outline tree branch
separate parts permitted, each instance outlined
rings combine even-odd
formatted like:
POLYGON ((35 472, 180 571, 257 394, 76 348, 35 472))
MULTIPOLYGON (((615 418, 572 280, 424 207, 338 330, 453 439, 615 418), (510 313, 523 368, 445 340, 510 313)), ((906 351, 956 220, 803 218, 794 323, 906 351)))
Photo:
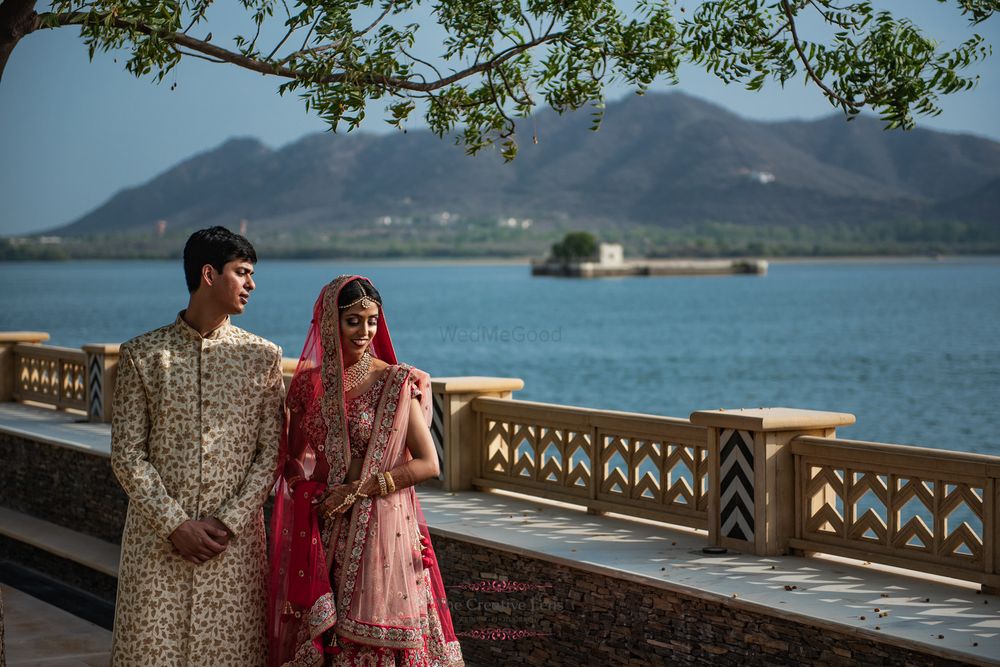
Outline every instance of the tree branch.
POLYGON ((201 59, 213 63, 218 64, 222 64, 226 62, 222 60, 203 55, 190 51, 186 51, 175 45, 174 47, 177 52, 183 56, 191 57, 201 59))
POLYGON ((531 39, 535 39, 535 34, 532 26, 529 20, 525 15, 524 12, 519 9, 519 13, 523 23, 527 26, 531 39))
MULTIPOLYGON (((344 44, 345 40, 342 39, 332 43, 311 48, 305 48, 305 42, 301 49, 288 55, 279 61, 280 64, 284 64, 295 58, 310 54, 314 54, 333 49, 338 48, 344 44)), ((356 39, 363 36, 368 33, 380 24, 390 12, 393 8, 395 4, 395 0, 391 0, 386 7, 380 16, 368 26, 359 32, 354 33, 353 37, 356 39)), ((306 41, 308 41, 308 35, 306 41)))
MULTIPOLYGON (((294 70, 258 60, 222 48, 208 42, 191 37, 181 32, 170 33, 158 30, 144 24, 115 18, 111 21, 116 28, 126 31, 136 31, 146 35, 154 35, 212 58, 264 74, 281 76, 294 79, 300 76, 294 70)), ((59 27, 85 24, 88 18, 96 16, 99 20, 106 21, 109 15, 83 12, 55 14, 45 13, 38 16, 37 28, 49 28, 44 23, 55 18, 59 27)))
POLYGON ((827 97, 840 103, 845 110, 849 108, 855 112, 865 105, 865 100, 858 102, 846 99, 827 86, 815 72, 810 63, 799 40, 793 14, 788 0, 782 0, 781 5, 786 16, 794 47, 806 71, 807 75, 824 93, 827 97))
POLYGON ((508 115, 505 111, 499 97, 496 92, 493 81, 491 72, 487 72, 485 78, 492 97, 494 106, 507 125, 507 129, 499 133, 500 138, 507 138, 511 136, 515 133, 516 125, 512 119, 508 115))
POLYGON ((422 64, 433 70, 435 74, 438 78, 442 78, 442 74, 440 72, 433 64, 429 62, 416 57, 411 54, 404 48, 400 46, 401 53, 415 62, 422 64))
MULTIPOLYGON (((368 78, 372 83, 381 83, 407 90, 419 92, 427 92, 442 88, 473 75, 494 69, 508 60, 524 52, 548 42, 556 41, 566 34, 561 31, 556 33, 550 33, 515 47, 507 49, 486 62, 478 63, 429 84, 414 84, 405 80, 392 78, 383 80, 375 78, 368 78)), ((344 78, 344 75, 334 75, 338 81, 344 78)))
POLYGON ((271 60, 277 52, 285 43, 292 35, 297 30, 302 26, 292 25, 286 33, 284 37, 280 40, 274 48, 266 58, 266 60, 271 60))
POLYGON ((34 10, 36 0, 1 0, 0 5, 0 79, 5 70, 10 54, 22 38, 34 31, 37 24, 37 15, 34 10))
POLYGON ((518 103, 527 106, 532 106, 535 104, 528 94, 526 88, 524 90, 525 94, 524 98, 519 98, 512 88, 503 67, 498 67, 497 72, 499 73, 509 97, 518 103))
MULTIPOLYGON (((428 83, 414 82, 404 78, 339 72, 311 82, 325 84, 337 84, 349 78, 354 81, 414 92, 428 92, 440 89, 474 75, 492 70, 519 54, 546 43, 561 39, 566 33, 561 32, 549 33, 501 52, 488 61, 478 63, 450 75, 428 83)), ((164 32, 141 23, 114 18, 111 22, 115 28, 125 31, 135 31, 147 35, 153 35, 207 56, 263 74, 299 80, 305 78, 298 70, 284 66, 281 62, 273 63, 252 58, 227 50, 205 41, 193 38, 180 32, 164 32)), ((37 16, 33 30, 52 27, 44 23, 54 20, 57 27, 83 24, 92 16, 104 22, 110 17, 106 14, 98 14, 83 12, 58 14, 46 13, 37 16)))
POLYGON ((207 0, 203 1, 194 14, 188 26, 182 32, 186 35, 194 25, 203 19, 208 7, 212 4, 213 0, 207 0))
POLYGON ((0 5, 0 40, 5 42, 12 39, 16 41, 33 31, 37 20, 37 15, 34 11, 35 0, 1 0, 0 5))

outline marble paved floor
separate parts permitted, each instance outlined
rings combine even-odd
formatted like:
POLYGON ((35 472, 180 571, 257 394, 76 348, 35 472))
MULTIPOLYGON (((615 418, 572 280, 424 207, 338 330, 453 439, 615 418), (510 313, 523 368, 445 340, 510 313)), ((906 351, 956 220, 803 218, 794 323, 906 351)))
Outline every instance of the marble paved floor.
POLYGON ((106 666, 110 660, 111 632, 8 586, 2 586, 7 667, 63 667, 106 666))
POLYGON ((86 416, 76 413, 23 404, 0 402, 0 430, 10 433, 58 445, 105 455, 110 455, 110 424, 90 423, 86 421, 86 416))

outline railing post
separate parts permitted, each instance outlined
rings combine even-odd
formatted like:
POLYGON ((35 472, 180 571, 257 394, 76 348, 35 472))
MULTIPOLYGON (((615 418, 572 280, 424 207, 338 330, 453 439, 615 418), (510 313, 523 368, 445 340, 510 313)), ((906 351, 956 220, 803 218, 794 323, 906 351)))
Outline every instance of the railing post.
POLYGON ((283 378, 284 388, 286 392, 288 390, 298 364, 299 360, 298 358, 283 357, 281 363, 283 378))
POLYGON ((432 378, 433 414, 431 433, 436 445, 441 466, 440 488, 446 491, 469 490, 473 488, 472 480, 480 475, 480 444, 482 436, 479 432, 478 418, 471 405, 475 398, 483 396, 511 399, 512 392, 524 388, 523 380, 515 378, 473 377, 444 377, 432 378))
POLYGON ((783 408, 696 411, 689 417, 693 424, 708 427, 708 447, 712 455, 709 476, 709 544, 761 555, 779 555, 787 552, 789 539, 793 534, 796 502, 794 460, 788 445, 796 436, 805 435, 834 438, 837 427, 853 424, 856 418, 852 414, 783 408))
POLYGON ((89 421, 110 423, 112 416, 112 400, 114 392, 114 384, 117 371, 120 345, 116 344, 88 344, 81 347, 86 354, 86 396, 89 421))
POLYGON ((987 487, 984 491, 984 510, 983 535, 986 569, 987 567, 987 581, 982 584, 981 589, 984 594, 1000 595, 1000 465, 988 465, 987 470, 987 487), (992 531, 986 526, 992 525, 992 531))
POLYGON ((15 346, 20 343, 28 343, 39 344, 49 340, 49 334, 42 332, 0 332, 0 401, 5 402, 14 400, 16 381, 15 374, 16 370, 15 355, 15 346))

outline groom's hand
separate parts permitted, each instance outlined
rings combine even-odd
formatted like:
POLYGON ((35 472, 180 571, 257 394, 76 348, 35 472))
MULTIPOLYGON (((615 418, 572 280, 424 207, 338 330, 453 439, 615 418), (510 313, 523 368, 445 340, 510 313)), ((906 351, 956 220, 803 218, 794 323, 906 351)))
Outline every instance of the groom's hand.
POLYGON ((204 522, 189 519, 180 525, 170 536, 170 540, 180 555, 192 563, 201 564, 223 552, 226 548, 226 544, 220 544, 218 540, 225 536, 228 540, 228 535, 225 530, 220 530, 204 522))
POLYGON ((214 540, 223 546, 227 548, 231 537, 231 533, 225 524, 215 517, 208 517, 201 521, 208 528, 214 529, 214 533, 209 530, 209 535, 214 535, 214 540))

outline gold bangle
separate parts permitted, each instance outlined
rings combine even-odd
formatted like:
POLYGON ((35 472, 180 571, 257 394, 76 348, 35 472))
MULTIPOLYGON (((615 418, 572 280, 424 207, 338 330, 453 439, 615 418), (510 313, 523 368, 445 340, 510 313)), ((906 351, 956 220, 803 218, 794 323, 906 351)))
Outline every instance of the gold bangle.
POLYGON ((396 489, 395 484, 390 472, 384 472, 384 477, 386 484, 388 488, 388 494, 394 493, 396 489))
POLYGON ((376 476, 381 496, 387 495, 387 484, 383 473, 378 473, 376 476))

